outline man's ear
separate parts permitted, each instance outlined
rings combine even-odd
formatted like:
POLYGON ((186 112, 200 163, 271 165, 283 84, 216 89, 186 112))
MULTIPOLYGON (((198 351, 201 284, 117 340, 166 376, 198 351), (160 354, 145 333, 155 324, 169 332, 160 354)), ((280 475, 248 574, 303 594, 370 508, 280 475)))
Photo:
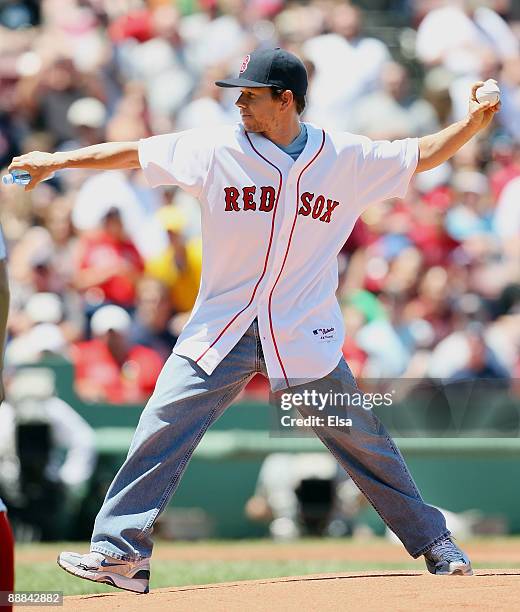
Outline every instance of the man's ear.
POLYGON ((283 104, 282 108, 285 110, 286 109, 290 107, 294 99, 294 96, 292 91, 290 90, 286 90, 282 93, 281 97, 283 104))

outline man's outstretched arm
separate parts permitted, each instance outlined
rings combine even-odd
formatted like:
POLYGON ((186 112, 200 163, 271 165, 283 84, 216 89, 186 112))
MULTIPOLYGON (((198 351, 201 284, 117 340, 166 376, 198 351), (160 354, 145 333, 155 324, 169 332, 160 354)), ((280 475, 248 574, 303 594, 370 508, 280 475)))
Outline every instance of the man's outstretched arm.
POLYGON ((99 144, 70 151, 50 153, 35 151, 13 158, 8 170, 25 170, 31 174, 31 180, 24 190, 29 191, 55 171, 67 168, 79 168, 105 170, 114 169, 124 169, 139 168, 138 141, 133 142, 112 142, 99 144))
POLYGON ((419 161, 415 173, 426 171, 438 166, 449 159, 465 144, 480 131, 486 128, 500 108, 500 102, 493 106, 489 103, 478 103, 476 96, 476 90, 484 83, 478 82, 472 86, 468 114, 465 119, 451 125, 437 133, 419 138, 419 161))

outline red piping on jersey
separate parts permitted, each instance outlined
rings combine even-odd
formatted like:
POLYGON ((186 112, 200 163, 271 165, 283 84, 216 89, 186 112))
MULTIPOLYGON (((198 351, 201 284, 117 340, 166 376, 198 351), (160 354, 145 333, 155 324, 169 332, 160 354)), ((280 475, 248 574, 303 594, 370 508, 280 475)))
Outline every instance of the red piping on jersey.
POLYGON ((272 296, 275 288, 280 278, 287 259, 294 230, 298 215, 299 199, 299 190, 300 180, 303 174, 312 163, 314 162, 321 152, 324 146, 325 140, 325 133, 322 129, 322 140, 321 145, 317 153, 301 171, 298 177, 296 185, 296 205, 295 214, 290 234, 284 259, 278 275, 269 295, 268 305, 269 321, 271 334, 276 353, 287 385, 289 387, 289 381, 279 353, 276 341, 272 322, 271 305, 272 296))
POLYGON ((268 248, 265 257, 263 270, 255 286, 249 301, 246 306, 235 315, 222 330, 211 344, 195 361, 197 364, 206 354, 217 342, 238 317, 250 306, 254 299, 257 289, 265 274, 267 267, 268 261, 273 239, 275 218, 280 194, 282 189, 283 179, 281 170, 259 152, 254 146, 247 132, 244 132, 254 152, 276 170, 279 175, 279 184, 276 196, 272 219, 268 248))

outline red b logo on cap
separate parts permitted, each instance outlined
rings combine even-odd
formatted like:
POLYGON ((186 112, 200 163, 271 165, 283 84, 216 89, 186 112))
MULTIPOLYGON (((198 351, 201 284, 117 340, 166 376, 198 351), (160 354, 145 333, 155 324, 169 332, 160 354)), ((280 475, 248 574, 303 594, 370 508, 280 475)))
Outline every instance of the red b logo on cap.
POLYGON ((248 64, 250 60, 250 55, 246 55, 244 59, 240 68, 239 74, 242 74, 247 68, 248 64))

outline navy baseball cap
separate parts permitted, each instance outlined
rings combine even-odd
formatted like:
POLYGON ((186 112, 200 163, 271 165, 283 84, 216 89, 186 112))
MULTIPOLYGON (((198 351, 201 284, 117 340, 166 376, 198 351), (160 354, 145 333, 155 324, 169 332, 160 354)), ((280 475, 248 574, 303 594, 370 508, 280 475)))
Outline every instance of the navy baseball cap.
POLYGON ((296 55, 279 48, 274 49, 259 49, 246 56, 243 61, 237 78, 225 79, 214 83, 220 87, 247 87, 251 88, 260 87, 272 87, 291 91, 296 95, 306 95, 308 80, 306 68, 303 63, 296 55))

